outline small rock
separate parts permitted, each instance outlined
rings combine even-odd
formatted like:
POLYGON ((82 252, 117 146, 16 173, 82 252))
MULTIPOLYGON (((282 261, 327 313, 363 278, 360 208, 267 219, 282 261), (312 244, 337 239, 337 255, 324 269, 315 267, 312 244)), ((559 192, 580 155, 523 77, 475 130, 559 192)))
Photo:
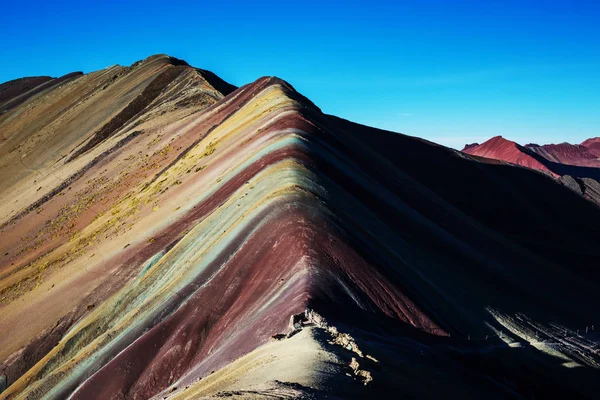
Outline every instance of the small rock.
POLYGON ((365 370, 359 370, 357 373, 357 375, 362 382, 365 386, 369 384, 373 380, 372 376, 370 372, 365 370))
POLYGON ((356 372, 359 368, 359 364, 355 357, 352 357, 350 365, 349 365, 352 370, 356 373, 356 372))

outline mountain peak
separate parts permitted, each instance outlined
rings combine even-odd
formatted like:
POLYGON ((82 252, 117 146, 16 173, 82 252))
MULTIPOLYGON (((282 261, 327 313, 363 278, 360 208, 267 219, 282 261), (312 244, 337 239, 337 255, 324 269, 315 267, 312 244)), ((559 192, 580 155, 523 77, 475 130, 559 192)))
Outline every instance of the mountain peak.
POLYGON ((501 136, 495 136, 478 146, 466 148, 462 151, 471 155, 503 161, 551 173, 550 169, 541 162, 526 148, 501 136))
POLYGON ((185 61, 169 55, 165 54, 156 54, 146 57, 145 59, 139 60, 133 63, 130 67, 133 68, 143 64, 154 63, 158 62, 159 63, 164 63, 175 66, 189 66, 189 64, 185 61))
POLYGON ((478 147, 480 144, 475 142, 470 144, 465 144, 464 148, 461 151, 465 152, 466 150, 478 147))
POLYGON ((469 154, 480 155, 497 152, 501 149, 505 150, 510 147, 518 146, 515 142, 505 139, 503 136, 497 135, 480 144, 475 144, 467 145, 463 151, 469 153, 469 154))

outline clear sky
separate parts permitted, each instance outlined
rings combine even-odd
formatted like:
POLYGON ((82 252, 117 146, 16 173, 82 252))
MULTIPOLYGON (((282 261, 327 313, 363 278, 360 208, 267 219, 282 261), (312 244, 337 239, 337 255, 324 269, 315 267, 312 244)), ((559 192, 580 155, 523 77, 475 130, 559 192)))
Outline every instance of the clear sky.
POLYGON ((422 137, 460 149, 465 142, 481 141, 498 134, 522 143, 577 142, 600 134, 600 1, 449 1, 445 0, 349 1, 197 1, 20 1, 2 2, 0 32, 0 81, 35 75, 58 76, 76 70, 88 72, 116 64, 127 65, 155 53, 167 53, 214 72, 239 87, 264 75, 276 75, 290 82, 324 111, 365 124, 422 137))

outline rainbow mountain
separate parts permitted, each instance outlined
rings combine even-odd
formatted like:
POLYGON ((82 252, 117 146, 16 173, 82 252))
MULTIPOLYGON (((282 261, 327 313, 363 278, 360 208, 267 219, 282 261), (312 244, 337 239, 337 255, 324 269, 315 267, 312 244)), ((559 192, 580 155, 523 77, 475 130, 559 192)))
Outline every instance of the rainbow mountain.
POLYGON ((168 56, 158 54, 127 67, 115 66, 87 74, 75 73, 59 78, 25 78, 0 85, 0 391, 1 399, 184 399, 207 398, 274 399, 430 398, 442 396, 453 398, 593 398, 600 388, 596 305, 600 299, 599 260, 600 212, 595 204, 543 173, 475 157, 417 138, 360 125, 326 114, 282 79, 266 76, 237 89, 214 74, 168 56))

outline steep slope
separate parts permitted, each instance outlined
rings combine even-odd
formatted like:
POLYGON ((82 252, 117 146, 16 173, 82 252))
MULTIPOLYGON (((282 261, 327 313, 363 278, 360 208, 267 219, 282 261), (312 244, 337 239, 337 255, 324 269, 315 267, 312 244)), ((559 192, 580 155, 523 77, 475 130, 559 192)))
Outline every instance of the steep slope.
MULTIPOLYGON (((595 331, 570 333, 595 323, 594 305, 600 296, 595 245, 600 237, 600 210, 546 175, 504 164, 489 164, 432 143, 355 124, 323 113, 283 80, 264 77, 223 97, 200 71, 184 65, 183 72, 162 88, 140 112, 130 114, 124 104, 56 152, 54 142, 43 142, 47 154, 66 154, 39 170, 46 194, 33 194, 27 175, 10 183, 19 203, 3 208, 4 223, 0 231, 0 337, 7 338, 0 349, 0 371, 10 383, 1 398, 195 398, 199 396, 383 398, 438 396, 501 398, 558 395, 589 398, 598 390, 595 331), (127 115, 112 133, 94 140, 113 117, 127 115)), ((116 80, 137 90, 127 98, 130 105, 165 71, 181 67, 163 56, 146 60, 116 80), (147 86, 135 86, 142 67, 147 86)), ((12 165, 4 165, 2 173, 9 175, 12 165)))
POLYGON ((593 179, 587 178, 583 178, 573 177, 569 175, 564 175, 559 178, 559 181, 564 185, 582 196, 587 199, 600 206, 600 182, 593 179))

